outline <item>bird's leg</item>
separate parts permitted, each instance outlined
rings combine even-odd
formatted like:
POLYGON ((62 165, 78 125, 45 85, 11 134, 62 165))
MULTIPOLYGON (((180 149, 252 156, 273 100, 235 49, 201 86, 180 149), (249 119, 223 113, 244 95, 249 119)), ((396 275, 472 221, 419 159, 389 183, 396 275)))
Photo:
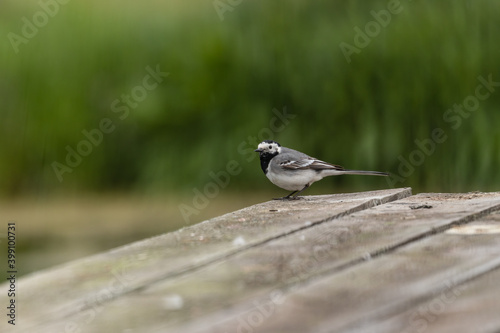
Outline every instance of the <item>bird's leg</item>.
POLYGON ((310 186, 310 184, 306 184, 300 191, 294 191, 288 195, 284 197, 280 198, 272 198, 275 200, 297 200, 302 198, 297 196, 305 190, 310 186), (293 195, 295 196, 292 196, 293 195))
POLYGON ((298 199, 301 197, 298 197, 299 194, 305 190, 310 186, 310 184, 306 184, 304 188, 299 191, 292 197, 289 199, 298 199))
POLYGON ((273 200, 287 200, 292 198, 290 198, 291 196, 292 195, 298 191, 294 191, 288 195, 284 197, 277 198, 273 198, 273 200))

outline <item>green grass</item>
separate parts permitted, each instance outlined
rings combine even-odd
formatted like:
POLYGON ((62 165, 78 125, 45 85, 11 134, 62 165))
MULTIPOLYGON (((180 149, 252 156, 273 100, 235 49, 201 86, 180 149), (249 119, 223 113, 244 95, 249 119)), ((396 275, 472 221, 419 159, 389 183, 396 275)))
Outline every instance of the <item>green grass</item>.
MULTIPOLYGON (((390 171, 397 175, 401 156, 406 160, 417 147, 413 141, 429 138, 433 129, 442 128, 448 137, 398 186, 412 186, 415 191, 441 191, 498 190, 500 182, 500 137, 499 126, 500 86, 455 130, 442 118, 445 111, 474 92, 480 75, 500 81, 498 37, 500 5, 497 1, 401 1, 402 9, 380 33, 348 63, 339 48, 340 42, 353 43, 355 25, 363 29, 373 18, 369 11, 387 9, 387 1, 243 1, 220 20, 211 1, 184 1, 125 3, 118 1, 73 1, 59 7, 59 12, 16 54, 6 37, 9 32, 21 33, 23 16, 30 17, 41 9, 37 1, 4 3, 0 16, 1 51, 0 55, 1 139, 0 191, 3 196, 120 190, 157 193, 182 192, 186 195, 210 182, 209 171, 223 171, 228 161, 237 160, 243 171, 232 179, 228 188, 237 191, 269 188, 256 161, 238 152, 238 145, 269 126, 273 108, 281 110, 285 107, 296 116, 285 129, 273 137, 283 144, 299 149, 319 158, 351 168, 390 171), (97 128, 102 118, 111 118, 116 127, 88 156, 59 182, 51 166, 54 161, 64 162, 67 144, 74 149, 83 138, 82 131, 97 128), (171 74, 122 120, 111 109, 112 102, 142 82, 146 66, 157 66, 171 74)), ((325 182, 324 188, 334 186, 356 190, 389 186, 377 178, 340 177, 325 182)))

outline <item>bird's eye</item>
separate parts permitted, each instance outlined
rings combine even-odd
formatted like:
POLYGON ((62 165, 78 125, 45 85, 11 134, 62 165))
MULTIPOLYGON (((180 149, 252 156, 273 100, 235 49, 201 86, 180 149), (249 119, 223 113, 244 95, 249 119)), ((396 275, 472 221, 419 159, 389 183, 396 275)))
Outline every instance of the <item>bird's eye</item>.
POLYGON ((268 148, 271 149, 272 149, 272 146, 270 144, 268 148))

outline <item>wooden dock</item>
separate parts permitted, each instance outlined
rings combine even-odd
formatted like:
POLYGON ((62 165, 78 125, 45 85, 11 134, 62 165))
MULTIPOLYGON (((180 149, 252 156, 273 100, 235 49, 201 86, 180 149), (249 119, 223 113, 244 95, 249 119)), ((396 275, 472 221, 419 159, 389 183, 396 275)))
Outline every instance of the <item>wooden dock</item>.
MULTIPOLYGON (((422 194, 412 195, 409 188, 367 192, 314 196, 294 201, 268 201, 185 228, 26 276, 17 281, 16 306, 16 326, 9 325, 4 314, 0 324, 0 332, 228 332, 241 333, 264 332, 500 332, 500 193, 422 194)), ((8 283, 0 284, 0 304, 6 313, 8 283)))

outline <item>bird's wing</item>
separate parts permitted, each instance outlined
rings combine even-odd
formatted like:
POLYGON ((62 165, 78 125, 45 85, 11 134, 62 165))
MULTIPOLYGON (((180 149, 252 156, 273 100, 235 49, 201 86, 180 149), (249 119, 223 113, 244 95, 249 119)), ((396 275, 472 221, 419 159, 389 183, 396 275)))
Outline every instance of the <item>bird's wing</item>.
POLYGON ((320 170, 344 170, 343 166, 335 165, 313 158, 309 157, 298 160, 287 160, 283 161, 279 164, 282 168, 286 169, 295 170, 303 169, 320 170))

